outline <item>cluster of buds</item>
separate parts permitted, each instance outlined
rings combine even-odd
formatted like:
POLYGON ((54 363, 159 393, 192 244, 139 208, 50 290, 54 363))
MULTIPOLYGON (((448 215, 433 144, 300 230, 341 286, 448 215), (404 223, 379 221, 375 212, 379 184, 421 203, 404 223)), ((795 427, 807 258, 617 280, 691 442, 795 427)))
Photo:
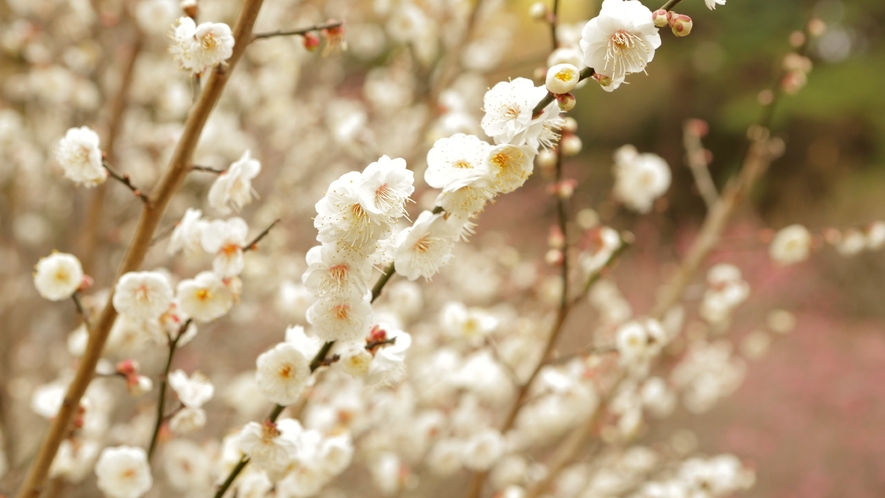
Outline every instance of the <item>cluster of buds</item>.
POLYGON ((785 93, 792 95, 795 94, 803 88, 807 82, 807 75, 811 70, 813 65, 809 58, 797 53, 790 53, 783 59, 783 67, 785 74, 781 81, 781 87, 785 93))
POLYGON ((564 252, 566 245, 566 239, 565 235, 559 226, 550 226, 548 237, 548 244, 550 248, 545 256, 545 261, 552 266, 558 266, 562 264, 564 260, 564 252))
POLYGON ((133 396, 139 396, 148 392, 153 388, 153 383, 150 378, 138 374, 139 368, 138 361, 131 359, 119 361, 116 366, 116 374, 121 376, 125 379, 128 392, 133 396))
POLYGON ((692 30, 693 24, 692 20, 689 16, 670 11, 664 9, 660 9, 652 13, 654 24, 658 27, 663 27, 669 25, 674 35, 678 37, 688 36, 692 30))

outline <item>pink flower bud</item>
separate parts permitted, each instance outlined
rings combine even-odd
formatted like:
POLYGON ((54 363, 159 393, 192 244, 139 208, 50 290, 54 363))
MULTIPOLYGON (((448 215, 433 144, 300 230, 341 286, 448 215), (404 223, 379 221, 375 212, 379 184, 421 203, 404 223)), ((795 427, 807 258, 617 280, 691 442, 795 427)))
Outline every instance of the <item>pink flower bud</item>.
POLYGON ((692 19, 688 16, 671 12, 669 24, 674 35, 681 37, 687 36, 690 34, 693 24, 692 19))
POLYGON ((564 256, 562 251, 558 249, 550 249, 545 256, 545 260, 549 265, 554 266, 558 266, 562 264, 564 260, 564 256))
POLYGON ((76 290, 80 291, 84 291, 87 290, 93 286, 94 282, 94 281, 91 276, 87 275, 84 275, 81 283, 79 288, 76 290))
POLYGON ((548 244, 551 248, 558 249, 562 249, 565 245, 565 236, 559 226, 551 226, 549 231, 548 238, 548 244))
POLYGON ((662 9, 653 12, 652 17, 653 15, 653 21, 656 27, 663 27, 668 25, 669 19, 669 11, 662 9))
POLYGON ((320 41, 319 37, 312 33, 306 33, 303 37, 303 42, 304 46, 307 50, 312 52, 317 50, 320 45, 320 41))
POLYGON ((116 372, 121 375, 126 376, 136 375, 139 369, 139 365, 137 361, 133 359, 126 359, 128 360, 123 360, 117 363, 116 368, 116 372))
POLYGON ((574 108, 576 104, 576 100, 574 96, 569 93, 564 94, 560 94, 554 95, 557 101, 560 108, 564 111, 568 111, 574 108))

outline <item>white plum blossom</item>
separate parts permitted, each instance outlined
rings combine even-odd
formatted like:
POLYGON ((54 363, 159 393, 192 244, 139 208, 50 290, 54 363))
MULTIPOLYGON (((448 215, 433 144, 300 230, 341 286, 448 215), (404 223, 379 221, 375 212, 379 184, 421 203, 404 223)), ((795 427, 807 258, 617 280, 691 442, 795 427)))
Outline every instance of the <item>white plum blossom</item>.
POLYGON ((161 35, 166 34, 180 12, 181 8, 178 1, 174 0, 142 0, 137 3, 134 10, 134 18, 140 29, 152 35, 161 35))
POLYGON ((250 457, 251 461, 259 468, 264 470, 271 474, 279 474, 287 468, 298 456, 303 429, 298 421, 291 419, 284 419, 275 423, 267 422, 263 423, 249 422, 240 432, 237 439, 237 445, 239 450, 250 457))
POLYGON ((586 66, 594 68, 597 73, 607 76, 615 81, 622 81, 627 74, 644 72, 647 64, 653 60, 655 51, 661 44, 661 38, 654 24, 651 10, 637 0, 603 0, 600 15, 589 21, 583 29, 580 44, 584 54, 583 61, 586 66))
POLYGON ((742 277, 740 270, 735 266, 728 264, 717 264, 709 269, 707 275, 708 287, 704 293, 699 312, 704 319, 712 323, 722 323, 726 321, 734 309, 748 298, 750 291, 749 285, 742 277))
POLYGON ((64 137, 59 143, 54 155, 64 171, 65 177, 80 185, 88 187, 94 187, 104 182, 108 178, 108 173, 102 165, 102 152, 100 148, 100 140, 98 134, 87 126, 68 129, 64 137))
POLYGON ((527 145, 537 150, 541 146, 549 148, 559 140, 558 130, 563 120, 559 117, 561 110, 554 100, 542 110, 539 116, 533 116, 533 109, 548 93, 546 88, 542 86, 536 87, 531 80, 524 78, 517 78, 511 81, 498 83, 485 94, 483 101, 484 116, 481 121, 481 125, 486 134, 494 139, 496 144, 527 145))
POLYGON ((314 220, 314 226, 319 232, 317 240, 323 243, 336 243, 340 241, 356 248, 368 247, 388 235, 392 228, 392 221, 388 215, 373 211, 363 204, 363 196, 359 193, 363 180, 359 172, 350 172, 342 176, 331 184, 326 194, 316 205, 317 216, 314 220))
POLYGON ((182 311, 189 317, 202 322, 208 322, 216 319, 228 313, 234 304, 234 295, 219 276, 212 272, 201 272, 193 279, 182 280, 177 287, 177 299, 182 311))
POLYGON ((155 320, 168 310, 173 301, 173 291, 166 277, 157 272, 130 272, 123 275, 117 283, 113 297, 113 306, 118 312, 140 320, 155 320))
POLYGON ((373 314, 372 308, 365 295, 361 293, 350 293, 342 295, 330 295, 319 298, 308 310, 306 318, 308 322, 315 327, 315 335, 325 341, 354 341, 367 334, 373 314))
POLYGON ((395 329, 386 323, 381 323, 373 329, 373 336, 383 331, 383 338, 394 342, 381 346, 375 353, 375 357, 369 366, 367 382, 374 385, 382 385, 389 386, 398 383, 405 375, 406 368, 404 363, 406 351, 411 347, 411 337, 408 333, 395 329))
POLYGON ((153 482, 146 454, 142 448, 128 446, 106 447, 102 452, 95 466, 95 472, 97 476, 97 485, 104 494, 112 498, 137 498, 144 495, 151 487, 153 482))
POLYGON ((34 284, 38 292, 42 297, 51 301, 60 301, 71 297, 83 283, 84 275, 80 261, 73 255, 64 253, 54 252, 48 256, 41 258, 35 267, 34 278, 34 284))
POLYGON ((320 465, 327 474, 332 476, 340 474, 349 467, 354 453, 353 441, 349 434, 346 433, 324 438, 319 445, 318 458, 320 465))
POLYGON ((257 361, 256 382, 261 393, 273 402, 282 405, 290 405, 296 401, 306 386, 311 373, 309 361, 294 343, 288 342, 278 343, 274 348, 259 355, 257 361))
POLYGON ((188 255, 196 254, 201 247, 201 232, 203 227, 207 222, 201 219, 202 213, 199 209, 188 208, 185 213, 182 219, 175 227, 171 235, 169 244, 167 248, 168 254, 173 255, 182 250, 188 255))
POLYGON ((219 277, 224 278, 237 276, 242 272, 244 265, 243 249, 247 242, 248 226, 242 218, 232 218, 227 220, 215 220, 204 225, 201 231, 201 245, 206 252, 216 255, 213 261, 213 270, 219 277))
POLYGON ((366 348, 359 344, 352 344, 340 353, 340 358, 338 363, 344 372, 354 377, 363 377, 367 375, 374 357, 366 348))
POLYGON ((173 433, 180 435, 189 434, 205 427, 207 420, 207 416, 205 412, 202 408, 197 408, 186 406, 176 412, 169 421, 169 427, 173 433))
POLYGON ((169 384, 182 404, 188 407, 199 408, 211 399, 214 394, 214 386, 206 376, 199 372, 194 373, 189 377, 182 369, 177 369, 169 374, 168 379, 169 384))
POLYGON ((707 7, 711 10, 715 10, 717 4, 720 5, 724 5, 726 4, 726 0, 705 0, 705 3, 707 7))
POLYGON ((651 153, 639 154, 635 147, 626 145, 614 152, 615 163, 613 171, 615 176, 615 184, 613 190, 614 196, 629 208, 641 213, 648 213, 651 209, 654 201, 665 193, 669 187, 671 180, 671 174, 668 164, 661 157, 651 153))
POLYGON ((534 159, 537 153, 536 149, 527 146, 499 145, 489 149, 487 166, 492 185, 496 192, 502 194, 510 193, 522 186, 532 173, 534 165, 534 159))
POLYGON ((638 319, 626 323, 619 327, 616 333, 616 343, 621 363, 627 365, 642 365, 646 361, 660 352, 666 341, 666 334, 658 321, 651 319, 638 319))
POLYGON ((221 173, 213 184, 208 194, 209 204, 220 213, 224 215, 230 214, 232 210, 238 212, 252 201, 253 189, 251 182, 261 171, 261 164, 258 160, 251 158, 250 151, 246 150, 240 158, 225 171, 221 173))
POLYGON ((458 134, 437 140, 427 154, 427 168, 424 175, 425 182, 432 187, 442 189, 454 183, 465 182, 472 182, 479 178, 487 177, 489 172, 486 165, 491 146, 474 135, 458 134))
POLYGON ((397 237, 397 248, 395 254, 395 268, 397 273, 411 280, 415 280, 420 277, 428 279, 437 273, 451 258, 455 239, 457 235, 442 214, 434 214, 428 211, 423 211, 412 226, 401 231, 397 237))
POLYGON ((367 166, 362 173, 361 177, 362 181, 358 189, 358 194, 361 206, 369 212, 376 215, 383 215, 396 219, 402 217, 405 213, 405 203, 414 191, 414 173, 407 169, 406 161, 401 158, 392 159, 385 155, 367 166))
POLYGON ((235 41, 229 26, 223 23, 204 22, 197 26, 191 17, 181 17, 171 36, 173 41, 170 52, 183 69, 189 70, 194 74, 200 74, 216 66, 231 57, 235 41))
POLYGON ((781 265, 789 265, 797 263, 807 259, 811 249, 812 238, 810 232, 803 226, 798 224, 794 224, 781 229, 777 233, 773 239, 769 248, 769 254, 772 260, 781 265))
POLYGON ((557 64, 551 67, 547 71, 545 86, 549 92, 555 94, 566 94, 572 91, 580 80, 580 75, 579 70, 574 64, 557 64))
POLYGON ((372 275, 372 266, 362 254, 345 245, 335 244, 325 244, 310 249, 305 256, 308 267, 302 278, 304 285, 318 296, 329 294, 346 294, 356 291, 363 294, 368 290, 369 280, 372 275))
POLYGON ((449 302, 444 306, 440 315, 440 321, 446 333, 450 336, 464 340, 473 345, 481 345, 486 337, 498 327, 499 321, 495 316, 480 308, 469 308, 459 302, 449 302))
POLYGON ((92 469, 101 449, 99 443, 90 439, 70 438, 62 442, 50 468, 49 477, 61 477, 70 482, 77 483, 83 480, 92 469))
POLYGON ((322 341, 316 337, 307 335, 303 326, 293 326, 287 328, 285 334, 285 342, 293 344, 306 358, 312 358, 322 346, 322 341))

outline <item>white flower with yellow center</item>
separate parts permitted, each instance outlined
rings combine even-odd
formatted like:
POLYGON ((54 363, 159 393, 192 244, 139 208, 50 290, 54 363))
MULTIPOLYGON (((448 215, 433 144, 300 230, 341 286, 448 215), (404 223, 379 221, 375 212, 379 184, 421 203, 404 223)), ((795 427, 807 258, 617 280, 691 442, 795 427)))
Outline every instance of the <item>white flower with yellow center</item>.
POLYGON ((360 251, 356 251, 344 244, 325 244, 321 246, 315 246, 308 251, 305 257, 308 267, 302 277, 303 284, 318 296, 329 294, 348 294, 352 292, 365 293, 368 289, 368 284, 372 274, 372 266, 366 257, 360 251))
POLYGON ((488 172, 486 162, 490 145, 473 135, 458 134, 437 140, 427 155, 427 168, 424 175, 425 182, 430 186, 439 189, 443 189, 454 183, 486 176, 488 172))
POLYGON ((150 469, 145 452, 142 448, 126 446, 104 448, 95 466, 95 472, 97 476, 97 487, 107 496, 113 498, 137 498, 144 495, 151 487, 153 483, 150 469))
POLYGON ((778 231, 771 243, 769 247, 769 254, 772 260, 781 265, 789 265, 800 262, 806 259, 810 252, 812 240, 810 232, 803 226, 798 224, 794 224, 778 231))
POLYGON ((317 337, 325 341, 355 341, 367 334, 373 314, 372 308, 364 294, 357 292, 348 294, 333 294, 319 298, 308 310, 306 316, 308 322, 315 327, 314 331, 317 337))
POLYGON ((169 244, 167 248, 167 253, 173 255, 182 250, 188 255, 194 255, 200 248, 201 230, 207 222, 201 219, 202 213, 200 210, 188 208, 185 213, 182 219, 175 227, 171 235, 169 244))
POLYGON ((212 272, 201 272, 193 279, 182 280, 177 286, 177 298, 182 311, 189 317, 202 322, 208 322, 218 318, 229 312, 234 303, 234 295, 221 278, 212 272))
POLYGON ((488 155, 487 164, 492 184, 496 191, 502 194, 509 193, 521 187, 533 172, 534 160, 537 153, 536 149, 526 146, 500 145, 491 148, 488 155))
POLYGON ((169 50, 175 60, 179 62, 182 68, 191 71, 195 74, 200 74, 216 66, 231 57, 235 41, 229 26, 223 23, 204 22, 197 26, 191 17, 181 17, 171 36, 174 43, 169 50))
POLYGON ((359 172, 348 172, 332 183, 326 194, 316 205, 317 215, 314 220, 314 226, 318 231, 317 240, 323 243, 335 243, 342 242, 356 249, 371 247, 379 240, 389 235, 393 222, 388 215, 375 212, 368 208, 359 192, 364 180, 359 172))
POLYGON ((358 195, 362 206, 372 214, 387 216, 396 219, 405 215, 405 204, 414 190, 414 173, 407 169, 406 161, 401 158, 392 159, 385 155, 367 166, 362 173, 362 181, 358 189, 358 195))
POLYGON ((283 342, 258 357, 257 361, 256 382, 260 391, 271 401, 284 406, 294 403, 298 398, 306 386, 311 373, 308 358, 306 358, 295 344, 288 342, 283 342))
POLYGON ((629 208, 640 213, 648 213, 651 209, 655 200, 664 194, 670 186, 671 180, 671 173, 668 165, 664 159, 652 153, 639 154, 635 147, 628 145, 617 150, 614 155, 616 163, 614 167, 615 182, 613 193, 616 198, 629 208))
POLYGON ((395 254, 395 267, 396 273, 414 281, 419 277, 430 278, 438 272, 440 267, 445 266, 451 257, 455 240, 458 235, 446 221, 442 214, 434 214, 428 211, 423 211, 412 226, 401 231, 397 237, 397 248, 395 254))
POLYGON ((253 422, 246 424, 237 436, 237 447, 243 453, 249 456, 251 461, 259 468, 273 474, 278 474, 298 458, 303 429, 298 421, 291 419, 284 419, 275 423, 267 422, 263 423, 253 422))
POLYGON ((173 292, 166 277, 156 272, 130 272, 123 275, 117 283, 112 302, 114 307, 118 312, 140 320, 153 320, 158 318, 167 311, 173 300, 173 292))
POLYGON ((584 27, 580 44, 584 54, 583 61, 586 66, 594 68, 597 73, 605 75, 615 81, 622 80, 627 74, 644 72, 647 64, 653 60, 655 51, 661 44, 661 39, 653 20, 652 12, 640 2, 636 0, 604 0, 599 16, 589 21, 584 27))
POLYGON ((555 65, 549 68, 547 72, 545 84, 548 91, 554 94, 566 94, 572 91, 580 80, 580 74, 578 68, 574 65, 566 63, 555 65))
POLYGON ((213 270, 220 278, 227 278, 237 276, 243 270, 244 264, 243 252, 244 246, 247 242, 248 226, 245 221, 240 218, 233 218, 226 220, 215 220, 204 225, 200 233, 202 246, 205 251, 216 256, 213 262, 213 270))
POLYGON ((544 107, 538 115, 534 115, 534 107, 549 93, 543 85, 536 87, 531 80, 524 78, 517 78, 511 81, 498 83, 484 95, 483 106, 485 112, 481 125, 486 134, 493 138, 495 144, 527 145, 536 150, 540 147, 550 148, 559 138, 558 130, 562 123, 559 105, 554 101, 544 107))
POLYGON ((53 301, 59 301, 71 297, 82 284, 84 276, 81 264, 77 258, 70 254, 54 252, 50 255, 41 259, 35 267, 34 282, 36 288, 41 297, 53 301))
POLYGON ((100 142, 99 137, 96 132, 86 126, 68 129, 64 138, 60 141, 55 153, 56 159, 64 171, 65 177, 80 185, 88 187, 93 187, 102 183, 107 179, 108 174, 102 165, 102 152, 99 146, 100 142))
POLYGON ((202 406, 211 399, 214 394, 214 386, 206 376, 199 372, 193 373, 190 377, 182 370, 178 369, 169 374, 168 381, 170 386, 175 392, 182 404, 188 407, 198 408, 202 406))

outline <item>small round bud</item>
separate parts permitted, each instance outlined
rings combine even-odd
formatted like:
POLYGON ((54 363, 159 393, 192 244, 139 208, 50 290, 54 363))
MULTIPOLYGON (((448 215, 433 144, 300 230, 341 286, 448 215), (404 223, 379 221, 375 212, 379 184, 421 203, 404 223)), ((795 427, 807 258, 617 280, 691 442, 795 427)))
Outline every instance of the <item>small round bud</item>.
POLYGON ((681 37, 687 36, 690 34, 693 24, 692 19, 688 16, 680 14, 671 13, 669 23, 674 35, 681 37))
POLYGON ((808 33, 813 37, 817 38, 823 35, 826 31, 827 27, 825 22, 817 18, 814 18, 809 21, 807 28, 808 33))
POLYGON ((707 122, 703 120, 699 119, 690 119, 686 122, 685 127, 686 131, 687 131, 693 135, 700 137, 705 137, 709 132, 709 126, 707 122))
POLYGON ((316 51, 320 45, 320 41, 319 37, 312 33, 306 33, 303 37, 303 44, 306 49, 311 52, 316 51))
POLYGON ((574 96, 569 93, 564 94, 560 94, 554 95, 557 101, 560 108, 564 111, 569 111, 573 109, 576 104, 576 100, 574 96))
POLYGON ((804 32, 796 30, 792 32, 789 37, 789 42, 794 48, 798 48, 802 46, 806 41, 806 36, 804 32))
POLYGON ((548 265, 552 266, 556 266, 561 265, 564 259, 563 251, 556 249, 550 249, 545 256, 545 260, 548 265))
POLYGON ((551 226, 548 235, 548 244, 551 248, 558 249, 564 249, 566 242, 565 236, 559 226, 551 226))
POLYGON ((781 82, 781 86, 785 93, 792 95, 795 94, 803 88, 807 82, 807 77, 805 73, 801 71, 791 71, 785 75, 781 82))
POLYGON ((560 142, 560 146, 562 150, 563 155, 568 157, 575 156, 581 151, 582 147, 582 143, 581 139, 577 135, 570 134, 563 137, 560 142))
POLYGON ((547 16, 548 12, 547 8, 545 4, 541 2, 536 2, 530 6, 529 13, 530 17, 536 20, 544 20, 547 16))
POLYGON ((554 151, 547 149, 540 151, 536 157, 537 165, 543 168, 549 168, 555 166, 556 162, 556 154, 554 151))
POLYGON ((546 76, 546 86, 547 90, 554 94, 566 94, 572 91, 580 80, 580 76, 578 68, 571 64, 559 64, 548 69, 546 76))
POLYGON ((571 133, 575 133, 577 131, 578 125, 577 121, 571 117, 564 117, 564 123, 561 128, 563 132, 571 133))
POLYGON ((653 21, 656 27, 660 28, 668 25, 669 21, 669 12, 664 9, 660 9, 653 12, 652 17, 653 15, 653 21))

